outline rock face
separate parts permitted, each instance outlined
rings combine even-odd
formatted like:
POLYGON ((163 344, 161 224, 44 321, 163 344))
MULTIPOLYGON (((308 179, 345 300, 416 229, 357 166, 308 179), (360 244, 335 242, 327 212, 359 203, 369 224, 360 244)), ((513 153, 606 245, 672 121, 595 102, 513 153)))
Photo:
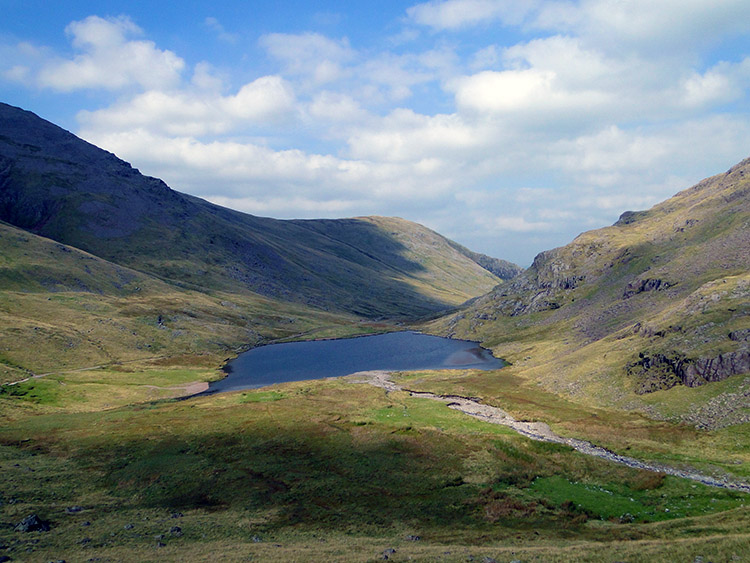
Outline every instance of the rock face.
POLYGON ((720 355, 715 358, 700 358, 692 362, 687 362, 682 365, 678 375, 684 384, 689 387, 697 387, 708 382, 721 381, 731 376, 750 372, 750 350, 742 350, 720 355))
POLYGON ((706 358, 690 359, 678 356, 669 356, 662 354, 655 354, 651 356, 641 354, 640 359, 627 366, 628 374, 636 380, 636 393, 643 394, 673 387, 680 384, 690 387, 698 387, 710 382, 721 381, 735 375, 750 373, 750 350, 739 350, 739 351, 721 354, 713 358, 706 358))
POLYGON ((659 279, 649 279, 651 278, 629 283, 624 292, 622 297, 626 299, 643 292, 665 290, 675 284, 659 279))

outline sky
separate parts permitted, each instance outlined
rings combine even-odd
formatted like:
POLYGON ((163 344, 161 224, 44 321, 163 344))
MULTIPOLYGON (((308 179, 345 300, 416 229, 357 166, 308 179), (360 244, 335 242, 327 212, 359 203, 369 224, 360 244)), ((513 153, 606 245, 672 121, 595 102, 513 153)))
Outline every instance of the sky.
POLYGON ((0 0, 0 101, 25 108, 128 161, 144 173, 164 179, 172 188, 251 214, 280 218, 329 218, 374 215, 398 216, 423 224, 474 250, 528 266, 538 252, 569 243, 580 232, 612 224, 625 210, 644 209, 750 156, 750 2, 744 0, 495 0, 370 1, 348 0, 128 2, 111 0, 0 0))

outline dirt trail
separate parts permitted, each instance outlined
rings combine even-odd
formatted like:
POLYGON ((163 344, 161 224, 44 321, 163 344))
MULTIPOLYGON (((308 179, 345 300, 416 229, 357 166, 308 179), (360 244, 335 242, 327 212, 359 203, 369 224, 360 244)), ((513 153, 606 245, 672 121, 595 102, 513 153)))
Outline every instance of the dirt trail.
POLYGON ((390 380, 390 373, 385 371, 356 372, 350 376, 352 383, 367 383, 384 389, 388 392, 404 391, 415 397, 427 398, 445 403, 448 407, 493 424, 499 424, 511 428, 520 434, 534 440, 564 444, 569 446, 582 453, 634 468, 663 473, 700 482, 706 485, 750 493, 750 484, 726 477, 717 478, 692 470, 680 469, 661 464, 641 461, 631 457, 623 456, 583 440, 562 437, 553 432, 547 424, 542 422, 528 422, 518 421, 500 408, 483 404, 477 399, 448 395, 438 395, 433 393, 408 390, 390 380))

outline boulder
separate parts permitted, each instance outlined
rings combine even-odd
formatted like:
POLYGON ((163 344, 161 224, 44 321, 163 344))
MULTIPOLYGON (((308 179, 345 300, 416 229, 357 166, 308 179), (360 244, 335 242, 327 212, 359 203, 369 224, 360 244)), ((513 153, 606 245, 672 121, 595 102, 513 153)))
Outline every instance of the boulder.
POLYGON ((40 519, 36 514, 33 514, 28 516, 15 526, 15 531, 25 532, 46 531, 50 530, 50 523, 40 519))

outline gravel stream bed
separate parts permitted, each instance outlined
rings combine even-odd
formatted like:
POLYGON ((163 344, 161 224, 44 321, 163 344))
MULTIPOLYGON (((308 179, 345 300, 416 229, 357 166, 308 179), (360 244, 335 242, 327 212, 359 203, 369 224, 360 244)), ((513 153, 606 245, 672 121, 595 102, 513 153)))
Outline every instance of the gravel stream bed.
POLYGON ((404 391, 415 397, 426 398, 442 402, 451 408, 493 424, 499 424, 511 428, 520 434, 534 440, 565 444, 584 454, 601 458, 630 467, 667 474, 696 481, 706 485, 750 493, 750 484, 727 477, 713 477, 694 470, 680 469, 658 463, 646 462, 617 454, 611 451, 583 440, 562 437, 553 432, 545 422, 528 422, 518 421, 500 408, 482 404, 479 399, 450 395, 439 395, 428 392, 413 391, 402 387, 391 381, 389 372, 381 371, 371 371, 352 374, 352 383, 367 383, 384 389, 388 392, 393 391, 404 391))

